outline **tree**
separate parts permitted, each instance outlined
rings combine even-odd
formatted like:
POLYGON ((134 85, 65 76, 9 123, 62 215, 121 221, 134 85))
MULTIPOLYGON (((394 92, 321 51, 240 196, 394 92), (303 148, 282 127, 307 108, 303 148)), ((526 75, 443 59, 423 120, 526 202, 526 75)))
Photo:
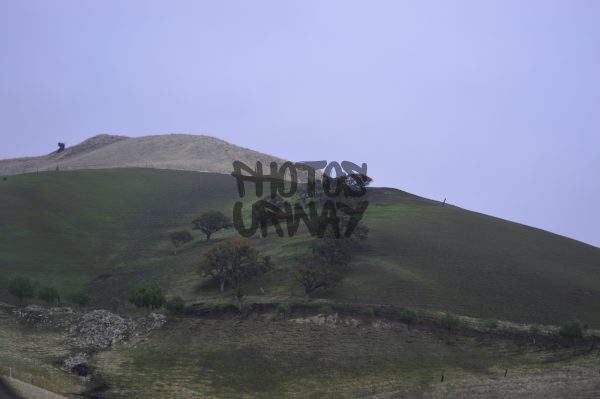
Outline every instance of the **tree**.
POLYGON ((304 303, 308 303, 310 299, 311 294, 320 288, 330 288, 341 285, 342 279, 342 275, 341 271, 331 267, 326 258, 315 254, 299 256, 299 263, 296 269, 296 279, 304 287, 304 303))
POLYGON ((8 286, 8 290, 11 295, 16 296, 19 300, 19 306, 22 306, 22 300, 28 298, 32 298, 35 296, 36 284, 32 281, 22 276, 18 276, 10 280, 8 286))
POLYGON ((200 265, 200 271, 203 275, 212 277, 219 285, 221 294, 224 292, 226 282, 230 267, 230 264, 227 258, 229 250, 226 246, 218 244, 204 253, 204 257, 200 265))
POLYGON ((192 235, 187 231, 178 231, 170 234, 169 238, 174 247, 174 251, 173 254, 177 256, 177 249, 186 243, 191 241, 194 239, 192 235))
MULTIPOLYGON (((369 230, 366 226, 359 224, 348 238, 341 236, 336 238, 331 226, 326 229, 322 238, 316 238, 312 244, 312 253, 322 257, 333 267, 343 268, 347 267, 351 260, 353 253, 360 248, 361 242, 367 239, 369 230)), ((342 219, 341 225, 343 230, 348 222, 346 219, 342 219)))
POLYGON ((192 221, 193 225, 194 225, 193 230, 201 230, 206 236, 206 241, 209 241, 212 234, 222 229, 226 229, 231 228, 232 224, 229 218, 222 213, 218 211, 208 211, 203 214, 199 217, 192 221))
POLYGON ((89 302, 89 298, 86 293, 82 291, 78 291, 71 296, 71 301, 76 304, 82 307, 86 306, 89 302))
POLYGON ((60 296, 58 292, 55 288, 51 287, 42 287, 39 292, 38 298, 49 304, 59 303, 60 301, 60 296))
MULTIPOLYGON (((296 268, 296 279, 304 288, 305 293, 304 298, 304 303, 308 303, 313 292, 321 288, 333 288, 341 285, 343 280, 343 274, 346 270, 352 258, 353 253, 360 247, 360 242, 367 239, 369 230, 364 225, 358 225, 349 237, 340 236, 336 236, 331 226, 327 227, 324 232, 323 237, 315 239, 312 244, 312 255, 298 257, 299 264, 296 268)), ((349 220, 340 216, 341 220, 340 224, 343 230, 349 221, 349 220)))
POLYGON ((62 152, 65 148, 65 144, 61 142, 60 142, 57 144, 59 148, 57 151, 57 153, 58 153, 62 152))
POLYGON ((137 286, 131 291, 129 301, 136 306, 140 308, 146 308, 148 313, 152 310, 159 309, 166 304, 166 300, 163 291, 157 284, 143 284, 137 286))
POLYGON ((245 285, 248 278, 259 273, 261 269, 257 264, 258 252, 247 239, 228 239, 217 244, 205 253, 203 262, 201 264, 201 270, 205 275, 209 275, 219 282, 222 293, 226 282, 229 283, 235 291, 238 307, 241 312, 242 308, 242 299, 245 293, 245 285))

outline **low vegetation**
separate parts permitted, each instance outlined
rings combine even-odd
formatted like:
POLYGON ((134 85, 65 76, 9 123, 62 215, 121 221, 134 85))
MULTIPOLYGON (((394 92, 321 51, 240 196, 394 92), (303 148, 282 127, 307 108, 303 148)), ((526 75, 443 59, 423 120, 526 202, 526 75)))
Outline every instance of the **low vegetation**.
POLYGON ((400 321, 405 324, 409 325, 409 326, 417 322, 417 313, 413 310, 409 309, 405 309, 401 311, 400 316, 400 321))
POLYGON ((60 303, 60 296, 58 292, 55 288, 51 287, 40 287, 38 297, 43 301, 49 304, 56 304, 60 303))
POLYGON ((560 327, 559 332, 560 336, 564 338, 573 339, 578 339, 582 338, 585 330, 584 325, 580 320, 571 320, 566 322, 560 327))
POLYGON ((19 306, 22 306, 23 299, 33 298, 35 296, 36 288, 36 283, 23 276, 19 276, 10 280, 8 286, 8 292, 12 295, 18 298, 19 302, 19 306))
POLYGON ((82 291, 78 291, 72 295, 71 298, 71 302, 78 305, 82 307, 85 307, 89 302, 89 296, 84 292, 82 291))
POLYGON ((176 313, 180 313, 184 311, 185 307, 185 302, 183 298, 179 296, 176 296, 168 301, 166 304, 166 308, 170 311, 176 313))
POLYGON ((499 328, 498 327, 498 321, 495 319, 489 319, 485 321, 485 327, 491 330, 499 328))
POLYGON ((449 330, 456 328, 459 324, 459 320, 458 316, 453 313, 449 312, 448 312, 444 314, 444 315, 440 320, 440 322, 441 326, 449 330))
POLYGON ((365 307, 367 308, 363 308, 360 310, 360 314, 367 317, 373 317, 375 316, 375 312, 373 308, 369 307, 365 307))
POLYGON ((331 315, 335 312, 334 311, 332 307, 328 305, 323 305, 325 306, 321 306, 319 310, 319 314, 327 315, 331 315))
POLYGON ((164 306, 166 302, 165 296, 162 289, 156 284, 152 283, 150 284, 142 284, 135 287, 131 292, 129 301, 137 307, 146 309, 148 313, 152 310, 157 310, 164 306))
POLYGON ((280 303, 277 307, 277 311, 282 314, 286 315, 290 313, 291 311, 291 306, 287 303, 280 303))

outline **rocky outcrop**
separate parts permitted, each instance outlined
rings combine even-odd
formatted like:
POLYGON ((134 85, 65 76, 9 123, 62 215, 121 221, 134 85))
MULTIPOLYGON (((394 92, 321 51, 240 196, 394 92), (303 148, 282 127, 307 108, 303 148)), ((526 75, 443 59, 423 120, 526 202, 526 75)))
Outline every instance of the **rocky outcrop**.
POLYGON ((107 310, 95 310, 82 316, 80 320, 70 328, 69 334, 72 344, 77 347, 84 348, 89 348, 97 350, 104 350, 115 344, 125 340, 131 337, 136 337, 145 335, 151 331, 160 328, 167 320, 166 316, 161 314, 153 313, 146 317, 135 320, 128 318, 124 318, 107 310))
POLYGON ((77 347, 81 347, 97 349, 106 349, 115 344, 127 338, 133 326, 132 321, 106 310, 95 310, 84 315, 79 322, 72 326, 70 330, 71 343, 77 347))

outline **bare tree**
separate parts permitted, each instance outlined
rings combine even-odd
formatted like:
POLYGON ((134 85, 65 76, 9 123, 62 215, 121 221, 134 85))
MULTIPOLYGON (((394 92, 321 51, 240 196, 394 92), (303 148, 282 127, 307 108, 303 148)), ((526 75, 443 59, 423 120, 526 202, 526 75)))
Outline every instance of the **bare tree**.
POLYGON ((177 249, 186 243, 191 241, 194 239, 192 235, 187 231, 178 231, 170 234, 169 238, 174 247, 174 255, 177 255, 177 249))

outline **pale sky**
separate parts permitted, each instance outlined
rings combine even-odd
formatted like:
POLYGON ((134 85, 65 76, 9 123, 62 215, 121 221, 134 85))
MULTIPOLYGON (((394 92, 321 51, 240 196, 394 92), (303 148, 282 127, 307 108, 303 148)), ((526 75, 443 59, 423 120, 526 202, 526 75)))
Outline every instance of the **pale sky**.
POLYGON ((474 1, 225 1, 48 1, 2 0, 0 8, 0 158, 43 154, 54 150, 58 141, 73 145, 99 132, 133 136, 168 133, 192 133, 213 135, 233 143, 293 160, 316 160, 366 162, 377 186, 389 186, 477 211, 538 227, 600 246, 600 1, 474 1))

